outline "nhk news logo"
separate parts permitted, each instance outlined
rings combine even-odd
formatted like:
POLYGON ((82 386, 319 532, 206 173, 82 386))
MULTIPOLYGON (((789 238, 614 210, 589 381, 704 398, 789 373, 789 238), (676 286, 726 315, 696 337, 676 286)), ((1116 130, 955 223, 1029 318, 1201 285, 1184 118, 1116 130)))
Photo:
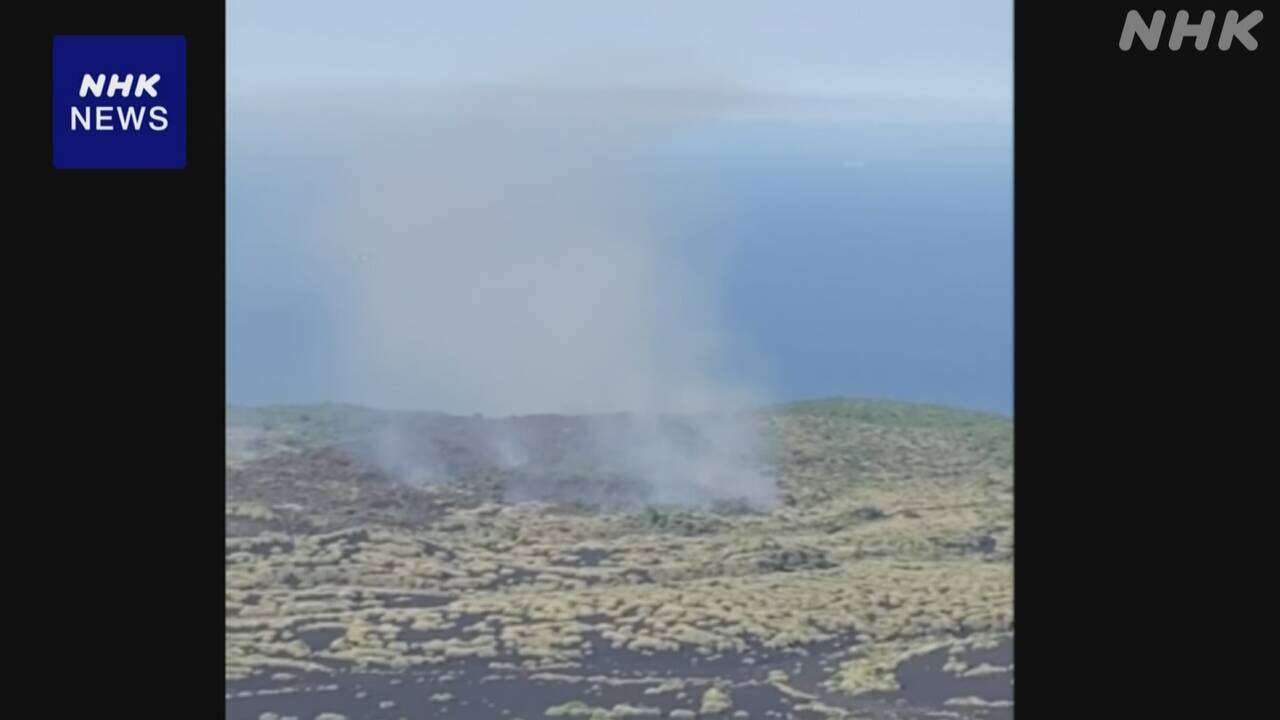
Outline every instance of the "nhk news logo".
POLYGON ((180 169, 186 167, 186 42, 184 36, 138 35, 60 35, 53 39, 53 166, 59 169, 180 169))

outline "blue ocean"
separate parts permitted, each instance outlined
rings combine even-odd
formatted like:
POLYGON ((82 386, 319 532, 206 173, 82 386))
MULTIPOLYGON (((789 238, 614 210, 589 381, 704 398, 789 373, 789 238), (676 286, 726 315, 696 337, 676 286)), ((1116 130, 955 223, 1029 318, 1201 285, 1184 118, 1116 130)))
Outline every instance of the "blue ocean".
MULTIPOLYGON (((844 395, 933 403, 1012 414, 1012 140, 1009 125, 976 123, 837 123, 737 122, 688 129, 653 149, 645 168, 657 213, 697 221, 670 223, 667 240, 692 266, 715 265, 718 313, 735 350, 726 354, 724 372, 764 387, 778 401, 844 395)), ((331 401, 333 343, 327 319, 337 301, 327 289, 328 278, 299 251, 302 216, 327 201, 325 158, 283 151, 263 153, 236 140, 233 133, 229 197, 227 402, 249 404, 331 401)))

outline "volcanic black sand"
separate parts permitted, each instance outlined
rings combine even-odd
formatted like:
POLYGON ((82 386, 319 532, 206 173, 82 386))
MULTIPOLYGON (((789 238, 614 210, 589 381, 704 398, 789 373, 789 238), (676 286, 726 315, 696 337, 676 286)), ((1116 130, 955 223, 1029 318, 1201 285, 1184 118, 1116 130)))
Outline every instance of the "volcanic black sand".
MULTIPOLYGON (((651 479, 605 452, 629 437, 628 416, 492 419, 397 413, 338 406, 229 410, 227 432, 226 707, 229 718, 344 718, 901 717, 1012 718, 1012 423, 1005 418, 927 406, 836 400, 777 407, 751 417, 761 451, 742 463, 776 478, 777 497, 716 498, 684 506, 653 502, 651 479)), ((699 422, 669 417, 647 427, 648 436, 686 460, 700 454, 699 422)))

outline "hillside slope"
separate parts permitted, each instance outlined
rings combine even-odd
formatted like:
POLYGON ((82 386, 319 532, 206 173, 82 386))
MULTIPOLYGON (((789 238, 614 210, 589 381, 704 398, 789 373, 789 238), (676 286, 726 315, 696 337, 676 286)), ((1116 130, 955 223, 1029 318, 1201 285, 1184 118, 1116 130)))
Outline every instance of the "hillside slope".
MULTIPOLYGON (((643 484, 583 439, 632 421, 623 416, 490 419, 378 411, 347 406, 228 408, 226 504, 227 707, 230 718, 312 717, 325 711, 355 717, 926 717, 1012 717, 1012 421, 1000 416, 900 403, 835 399, 768 408, 749 418, 764 443, 745 461, 778 481, 770 502, 653 503, 643 484), (378 448, 391 427, 416 467, 384 463, 378 448), (517 461, 493 457, 493 437, 519 437, 517 461)), ((663 443, 697 447, 698 427, 674 418, 657 426, 663 443)))

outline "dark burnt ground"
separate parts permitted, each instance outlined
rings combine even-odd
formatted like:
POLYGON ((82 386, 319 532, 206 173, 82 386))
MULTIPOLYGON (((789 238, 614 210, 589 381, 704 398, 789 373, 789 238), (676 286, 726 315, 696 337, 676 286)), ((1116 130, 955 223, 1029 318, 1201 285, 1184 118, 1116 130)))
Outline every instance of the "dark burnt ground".
MULTIPOLYGON (((673 417, 642 419, 627 414, 590 416, 537 415, 497 419, 418 413, 389 416, 386 421, 353 437, 326 425, 324 432, 241 441, 242 446, 256 449, 248 458, 227 466, 225 501, 261 504, 273 508, 272 518, 227 516, 226 535, 241 536, 265 532, 312 533, 365 524, 379 524, 424 529, 454 510, 473 508, 488 502, 540 501, 592 510, 646 507, 654 491, 646 479, 648 457, 628 456, 628 447, 657 448, 667 461, 695 463, 710 442, 694 421, 673 417)), ((233 432, 249 438, 282 430, 241 424, 233 432)))
MULTIPOLYGON (((641 653, 615 649, 598 638, 591 638, 592 653, 583 658, 582 666, 540 670, 519 669, 513 657, 458 660, 422 671, 405 673, 339 672, 274 680, 264 674, 226 685, 228 720, 257 720, 264 712, 308 720, 323 712, 344 714, 350 720, 412 718, 542 718, 548 708, 579 700, 589 707, 610 709, 619 704, 657 709, 662 718, 679 708, 698 711, 704 691, 713 684, 730 693, 734 711, 744 710, 753 718, 819 718, 823 714, 805 706, 815 702, 870 718, 927 718, 946 711, 952 717, 1012 720, 1012 708, 945 704, 951 698, 978 697, 988 701, 1012 700, 1011 675, 1005 674, 960 679, 941 669, 947 658, 945 649, 909 660, 899 668, 900 691, 852 698, 828 691, 822 685, 845 657, 852 638, 841 638, 781 652, 762 648, 708 655, 693 651, 641 653), (788 674, 785 689, 768 681, 773 670, 788 674), (661 688, 664 681, 684 680, 681 688, 661 688), (786 688, 809 696, 792 695, 786 688)), ((972 666, 983 662, 1006 666, 1012 659, 1011 642, 994 649, 961 655, 972 666)))
POLYGON ((226 536, 252 535, 268 530, 305 534, 367 524, 424 527, 444 517, 452 510, 470 508, 501 497, 500 487, 487 477, 472 477, 469 482, 448 483, 430 487, 415 487, 400 482, 362 457, 356 445, 336 445, 293 452, 281 452, 252 460, 226 470, 226 502, 252 502, 273 507, 275 517, 266 521, 228 517, 226 536))

